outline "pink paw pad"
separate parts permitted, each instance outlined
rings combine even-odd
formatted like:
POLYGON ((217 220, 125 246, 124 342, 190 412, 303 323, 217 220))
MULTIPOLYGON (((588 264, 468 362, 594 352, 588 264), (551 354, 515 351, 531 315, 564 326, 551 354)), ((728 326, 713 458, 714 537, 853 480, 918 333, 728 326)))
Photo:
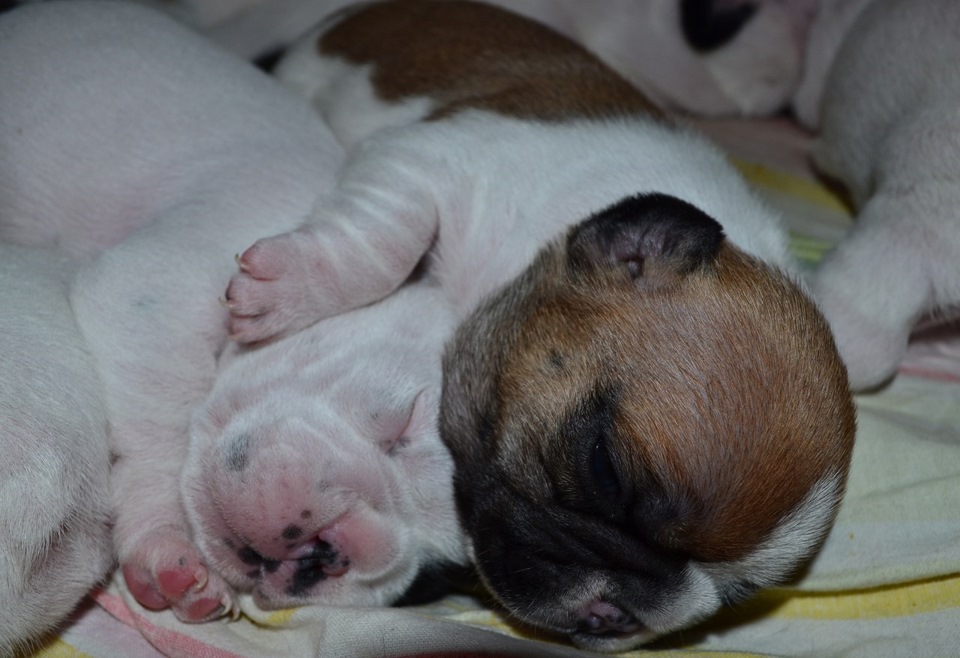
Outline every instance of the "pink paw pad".
POLYGON ((228 614, 235 615, 236 609, 231 588, 217 575, 208 571, 195 547, 185 540, 176 538, 161 539, 154 535, 143 541, 140 549, 122 565, 122 572, 130 592, 140 605, 150 610, 160 610, 171 609, 181 621, 190 622, 208 621, 228 614))

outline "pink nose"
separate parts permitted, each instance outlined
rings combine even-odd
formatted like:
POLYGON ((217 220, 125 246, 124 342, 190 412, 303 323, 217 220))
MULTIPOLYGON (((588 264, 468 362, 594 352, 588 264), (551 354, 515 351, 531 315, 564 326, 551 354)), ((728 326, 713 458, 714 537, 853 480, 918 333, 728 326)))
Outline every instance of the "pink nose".
POLYGON ((590 605, 580 622, 579 627, 582 632, 598 635, 613 633, 633 633, 640 630, 643 626, 632 615, 605 601, 597 600, 590 605))

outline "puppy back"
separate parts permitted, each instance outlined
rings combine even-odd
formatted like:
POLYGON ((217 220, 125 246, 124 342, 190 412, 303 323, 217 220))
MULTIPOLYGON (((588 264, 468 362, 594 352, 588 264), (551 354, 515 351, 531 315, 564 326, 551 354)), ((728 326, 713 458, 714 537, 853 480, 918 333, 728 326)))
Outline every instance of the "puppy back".
POLYGON ((630 115, 662 116, 657 107, 631 85, 581 46, 534 21, 480 3, 433 0, 403 0, 374 4, 350 13, 317 39, 319 55, 344 59, 357 65, 372 65, 370 81, 381 100, 396 103, 408 98, 427 97, 434 101, 431 119, 443 118, 471 108, 523 119, 550 121, 630 115))

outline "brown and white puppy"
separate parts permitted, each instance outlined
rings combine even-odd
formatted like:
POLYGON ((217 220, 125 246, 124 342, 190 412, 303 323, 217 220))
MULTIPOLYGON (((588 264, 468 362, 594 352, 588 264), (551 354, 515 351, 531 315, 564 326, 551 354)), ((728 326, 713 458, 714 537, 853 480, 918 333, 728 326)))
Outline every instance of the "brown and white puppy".
POLYGON ((790 273, 784 231, 715 148, 659 116, 637 91, 584 50, 537 24, 480 3, 427 1, 376 4, 336 16, 305 40, 278 69, 279 76, 309 96, 351 152, 336 189, 297 231, 259 241, 244 253, 227 293, 233 334, 242 341, 262 340, 390 294, 424 258, 464 321, 446 351, 439 429, 454 458, 457 505, 482 577, 500 601, 522 621, 569 635, 580 647, 619 651, 693 623, 760 587, 784 580, 815 551, 829 529, 844 488, 854 433, 854 411, 843 368, 825 321, 790 273))

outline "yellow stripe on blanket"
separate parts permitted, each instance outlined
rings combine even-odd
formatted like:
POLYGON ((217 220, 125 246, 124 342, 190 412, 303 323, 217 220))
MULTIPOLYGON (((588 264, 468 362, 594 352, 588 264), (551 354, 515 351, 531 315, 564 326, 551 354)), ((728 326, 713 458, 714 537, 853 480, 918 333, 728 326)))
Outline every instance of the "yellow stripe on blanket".
POLYGON ((854 590, 836 593, 800 593, 783 590, 772 590, 758 597, 756 604, 769 608, 771 617, 840 620, 863 619, 879 619, 909 616, 960 607, 960 574, 930 580, 865 590, 854 590))
POLYGON ((34 653, 28 655, 32 658, 95 658, 95 657, 79 650, 72 646, 62 639, 58 639, 46 645, 34 653))
POLYGON ((760 164, 733 159, 732 162, 744 177, 753 184, 782 192, 842 213, 848 212, 848 208, 841 199, 826 187, 812 180, 780 171, 774 170, 760 164))

